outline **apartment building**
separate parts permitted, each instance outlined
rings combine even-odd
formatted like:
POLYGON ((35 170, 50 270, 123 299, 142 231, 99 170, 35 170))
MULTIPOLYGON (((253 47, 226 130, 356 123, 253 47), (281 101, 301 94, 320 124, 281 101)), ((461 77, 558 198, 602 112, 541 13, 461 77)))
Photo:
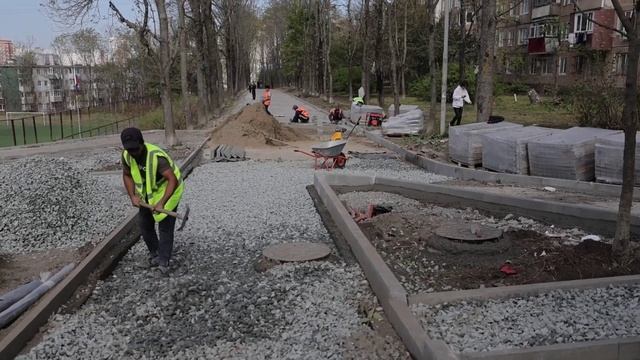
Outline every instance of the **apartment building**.
POLYGON ((0 39, 0 65, 2 65, 6 64, 11 60, 13 59, 15 55, 14 46, 11 40, 0 39))
MULTIPOLYGON (((498 12, 503 15, 497 30, 498 73, 504 81, 525 83, 541 90, 557 85, 561 87, 571 86, 579 80, 601 75, 611 76, 621 87, 623 82, 628 44, 623 36, 607 28, 621 28, 620 22, 609 0, 518 0, 501 2, 498 12)), ((628 0, 623 2, 623 7, 631 9, 634 3, 628 0)))
POLYGON ((21 65, 7 65, 2 67, 4 71, 14 71, 17 75, 17 84, 20 101, 20 109, 12 109, 7 111, 42 112, 52 112, 88 106, 89 96, 92 91, 89 85, 91 84, 90 77, 91 73, 89 67, 79 65, 67 66, 62 65, 57 55, 46 53, 36 53, 33 63, 27 66, 21 65))

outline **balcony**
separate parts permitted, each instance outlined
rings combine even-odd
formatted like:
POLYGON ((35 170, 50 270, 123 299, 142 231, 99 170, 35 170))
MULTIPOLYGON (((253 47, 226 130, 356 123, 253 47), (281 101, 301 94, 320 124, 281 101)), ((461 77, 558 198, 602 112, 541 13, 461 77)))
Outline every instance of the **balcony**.
POLYGON ((551 3, 538 7, 533 7, 531 14, 531 20, 535 19, 552 16, 558 16, 560 13, 560 8, 559 4, 555 3, 551 3))
POLYGON ((528 42, 528 54, 545 54, 553 52, 558 48, 558 40, 555 38, 537 37, 539 38, 530 38, 528 42))

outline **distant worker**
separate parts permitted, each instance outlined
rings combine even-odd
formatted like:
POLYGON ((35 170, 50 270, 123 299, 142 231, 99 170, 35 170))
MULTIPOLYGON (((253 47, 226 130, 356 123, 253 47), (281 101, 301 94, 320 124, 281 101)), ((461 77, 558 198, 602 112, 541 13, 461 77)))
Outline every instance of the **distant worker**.
POLYGON ((336 124, 340 122, 344 117, 343 112, 338 105, 334 108, 331 109, 329 113, 329 119, 331 123, 336 124))
POLYGON ((251 94, 254 101, 255 101, 256 97, 256 85, 255 83, 251 83, 249 86, 249 91, 251 94))
POLYGON ((294 110, 294 115, 292 119, 291 118, 291 122, 296 123, 300 122, 301 123, 308 123, 309 121, 310 116, 309 112, 305 109, 297 105, 294 105, 292 109, 294 110))
POLYGON ((364 99, 362 98, 364 97, 354 97, 356 98, 352 98, 354 99, 352 100, 354 104, 359 105, 364 105, 365 103, 364 99))
POLYGON ((469 96, 467 89, 467 80, 462 80, 458 86, 454 89, 453 95, 452 104, 454 112, 454 117, 450 123, 450 126, 455 126, 460 125, 462 117, 463 111, 464 102, 470 104, 472 103, 469 96))
POLYGON ((270 87, 268 84, 265 88, 265 89, 262 96, 262 103, 264 106, 266 113, 271 116, 272 115, 269 111, 269 107, 271 103, 271 96, 270 87))
POLYGON ((157 266, 163 275, 167 275, 169 271, 169 263, 173 249, 175 222, 175 218, 157 211, 157 209, 176 211, 184 190, 184 186, 179 168, 169 155, 159 147, 150 143, 145 143, 141 131, 134 127, 124 129, 121 134, 121 140, 124 150, 122 154, 123 176, 124 185, 133 206, 139 208, 137 222, 150 254, 149 259, 149 266, 153 267, 157 266), (154 207, 154 211, 141 206, 142 201, 154 207), (158 223, 159 239, 156 230, 156 223, 158 223))

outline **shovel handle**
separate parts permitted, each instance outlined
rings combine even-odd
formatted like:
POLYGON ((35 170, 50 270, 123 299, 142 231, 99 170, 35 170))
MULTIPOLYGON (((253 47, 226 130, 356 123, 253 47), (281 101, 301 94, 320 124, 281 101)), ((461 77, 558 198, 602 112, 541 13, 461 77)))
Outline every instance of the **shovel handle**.
MULTIPOLYGON (((159 209, 156 211, 179 219, 182 219, 182 216, 179 214, 175 212, 162 209, 159 209)), ((146 203, 141 201, 139 205, 150 210, 152 210, 155 208, 154 207, 146 203)))

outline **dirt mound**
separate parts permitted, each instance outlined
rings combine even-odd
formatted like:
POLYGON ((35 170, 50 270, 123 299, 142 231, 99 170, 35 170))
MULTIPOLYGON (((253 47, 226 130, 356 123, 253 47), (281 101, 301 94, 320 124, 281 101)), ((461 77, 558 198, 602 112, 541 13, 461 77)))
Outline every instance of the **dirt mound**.
POLYGON ((294 129, 281 124, 274 118, 265 113, 264 108, 259 104, 254 104, 246 107, 239 113, 213 132, 211 142, 215 144, 229 144, 247 147, 256 146, 261 146, 273 144, 269 139, 274 139, 283 142, 292 141, 307 140, 308 137, 294 129))

